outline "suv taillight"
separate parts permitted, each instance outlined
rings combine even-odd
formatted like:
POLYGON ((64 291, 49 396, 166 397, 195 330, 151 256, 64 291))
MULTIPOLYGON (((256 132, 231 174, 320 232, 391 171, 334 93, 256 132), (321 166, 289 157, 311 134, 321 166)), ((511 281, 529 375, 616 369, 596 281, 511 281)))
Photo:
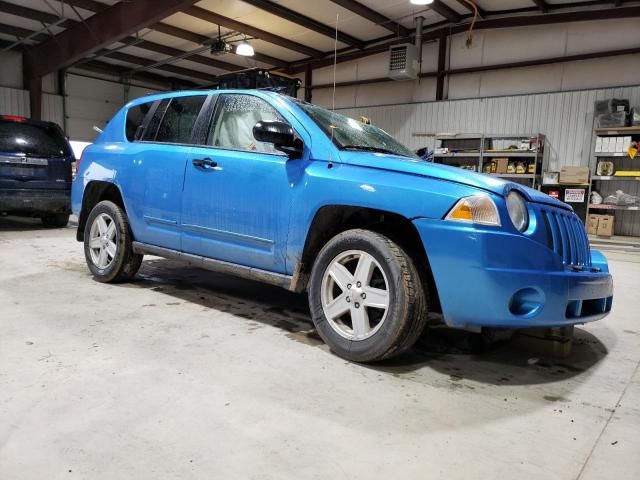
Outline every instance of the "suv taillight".
POLYGON ((8 121, 16 122, 20 123, 24 122, 28 119, 27 118, 18 116, 8 115, 0 115, 0 119, 8 121))

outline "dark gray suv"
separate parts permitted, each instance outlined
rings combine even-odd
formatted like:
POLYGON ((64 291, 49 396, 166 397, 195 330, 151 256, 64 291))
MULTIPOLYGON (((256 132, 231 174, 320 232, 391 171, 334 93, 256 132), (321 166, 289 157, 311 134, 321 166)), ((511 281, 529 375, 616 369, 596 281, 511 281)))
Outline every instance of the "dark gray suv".
POLYGON ((50 227, 63 227, 67 225, 70 213, 70 193, 72 178, 72 164, 74 157, 72 150, 60 127, 56 123, 31 120, 23 117, 0 115, 0 215, 8 214, 41 218, 44 225, 50 227))

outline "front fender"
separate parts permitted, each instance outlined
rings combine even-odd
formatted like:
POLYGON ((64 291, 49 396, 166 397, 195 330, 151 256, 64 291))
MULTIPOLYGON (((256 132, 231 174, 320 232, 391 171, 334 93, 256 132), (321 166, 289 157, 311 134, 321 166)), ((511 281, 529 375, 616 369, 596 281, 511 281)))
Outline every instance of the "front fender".
POLYGON ((317 212, 323 207, 332 206, 342 206, 359 207, 380 210, 400 215, 410 220, 419 217, 441 219, 459 198, 480 192, 480 190, 461 184, 400 172, 387 171, 342 163, 330 164, 324 162, 312 160, 298 163, 294 168, 299 169, 299 174, 290 174, 297 181, 292 185, 293 193, 292 209, 287 247, 287 273, 292 274, 302 254, 307 236, 317 212))

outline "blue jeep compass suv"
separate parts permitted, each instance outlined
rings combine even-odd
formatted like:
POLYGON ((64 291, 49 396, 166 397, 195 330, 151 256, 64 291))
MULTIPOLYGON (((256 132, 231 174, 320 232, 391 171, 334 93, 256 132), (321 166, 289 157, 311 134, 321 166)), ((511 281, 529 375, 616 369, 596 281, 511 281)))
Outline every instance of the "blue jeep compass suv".
POLYGON ((134 100, 117 113, 93 145, 85 150, 72 191, 72 209, 79 215, 78 240, 84 242, 87 265, 98 281, 123 282, 136 274, 145 253, 184 260, 194 265, 281 286, 294 291, 307 291, 313 320, 320 335, 336 354, 355 361, 373 361, 399 354, 414 344, 426 324, 428 311, 441 312, 447 324, 459 328, 564 326, 596 320, 608 315, 612 302, 612 281, 604 256, 590 249, 584 227, 569 206, 535 190, 488 176, 420 161, 412 152, 380 129, 299 100, 264 91, 217 91, 165 93, 134 100))

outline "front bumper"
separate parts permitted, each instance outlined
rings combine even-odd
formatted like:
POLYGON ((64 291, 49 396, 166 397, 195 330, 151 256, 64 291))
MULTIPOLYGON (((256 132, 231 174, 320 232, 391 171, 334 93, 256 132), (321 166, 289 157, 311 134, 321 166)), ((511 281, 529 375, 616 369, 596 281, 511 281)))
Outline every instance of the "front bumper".
POLYGON ((70 190, 24 189, 6 190, 0 190, 0 213, 25 214, 31 215, 45 213, 70 213, 70 190))
POLYGON ((603 318, 611 309, 613 293, 612 279, 604 256, 598 252, 592 251, 592 268, 576 271, 567 269, 559 256, 545 245, 524 235, 509 233, 496 228, 471 226, 436 219, 415 219, 414 223, 423 241, 435 282, 445 322, 449 325, 458 328, 498 327, 511 328, 523 328, 561 326, 590 322, 603 318))

